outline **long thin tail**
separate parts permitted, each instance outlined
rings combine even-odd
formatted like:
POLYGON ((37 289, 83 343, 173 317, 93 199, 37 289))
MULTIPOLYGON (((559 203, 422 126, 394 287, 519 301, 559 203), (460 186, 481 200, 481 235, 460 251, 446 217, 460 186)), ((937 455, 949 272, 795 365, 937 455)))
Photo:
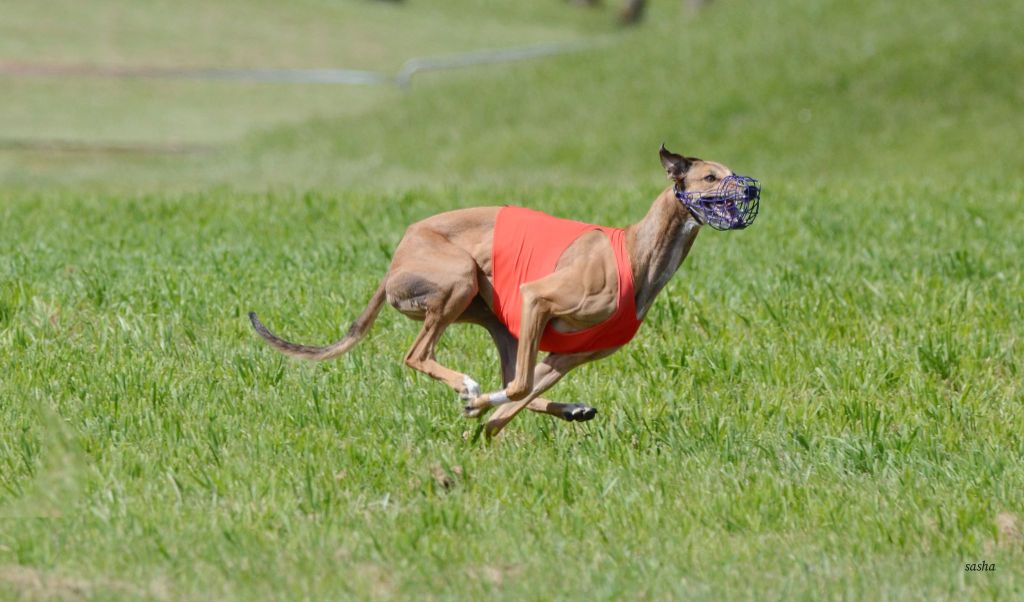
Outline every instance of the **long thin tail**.
POLYGON ((325 360, 337 357, 347 352, 359 342, 368 331, 374 322, 385 299, 386 277, 380 284, 364 311, 352 324, 347 333, 341 340, 326 346, 319 347, 302 345, 283 340, 268 330, 260 321, 254 311, 248 314, 253 327, 259 335, 273 347, 284 354, 299 358, 316 361, 325 360))

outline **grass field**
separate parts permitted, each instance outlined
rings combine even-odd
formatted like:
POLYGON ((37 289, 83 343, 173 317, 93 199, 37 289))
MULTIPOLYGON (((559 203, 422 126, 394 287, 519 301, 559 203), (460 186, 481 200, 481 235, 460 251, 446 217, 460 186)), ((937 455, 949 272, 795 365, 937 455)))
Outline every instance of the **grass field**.
MULTIPOLYGON (((632 32, 614 31, 611 10, 587 12, 560 2, 333 3, 137 4, 100 0, 82 14, 19 2, 0 21, 0 60, 207 66, 344 67, 392 70, 412 56, 609 34, 613 42, 586 53, 507 66, 422 76, 410 90, 181 82, 0 78, 0 137, 213 145, 199 155, 145 157, 0 148, 0 599, 471 599, 1019 599, 1024 596, 1024 282, 1022 278, 1024 49, 1018 40, 1024 5, 1004 0, 981 4, 722 0, 698 16, 684 16, 674 2, 654 3, 648 23, 632 32), (749 231, 703 234, 632 344, 615 356, 578 370, 550 392, 554 400, 589 402, 601 413, 582 426, 523 414, 493 443, 476 438, 453 393, 400 363, 419 325, 387 308, 360 347, 332 364, 305 364, 284 359, 253 336, 244 314, 253 309, 287 338, 316 343, 336 339, 366 303, 407 223, 449 208, 512 202, 613 226, 638 220, 665 183, 656 154, 662 140, 678 151, 722 161, 763 181, 762 215, 749 231), (964 564, 984 561, 997 570, 968 573, 964 564)), ((441 360, 494 388, 498 362, 483 331, 461 326, 443 339, 441 360)))

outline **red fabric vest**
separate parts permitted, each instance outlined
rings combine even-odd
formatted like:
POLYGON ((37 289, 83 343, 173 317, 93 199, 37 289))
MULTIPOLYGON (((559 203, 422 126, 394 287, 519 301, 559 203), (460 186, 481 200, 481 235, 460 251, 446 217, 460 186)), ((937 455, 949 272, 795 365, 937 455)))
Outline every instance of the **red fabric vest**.
POLYGON ((514 337, 519 338, 522 310, 521 285, 541 278, 553 272, 561 255, 581 235, 592 230, 601 230, 609 239, 615 255, 618 275, 618 289, 617 308, 613 315, 601 323, 577 332, 565 333, 556 331, 549 322, 540 340, 540 349, 547 352, 570 353, 599 350, 623 345, 633 338, 641 323, 636 317, 635 292, 623 229, 611 228, 556 218, 541 212, 519 207, 507 206, 499 210, 494 231, 492 255, 492 265, 494 285, 494 311, 514 337))

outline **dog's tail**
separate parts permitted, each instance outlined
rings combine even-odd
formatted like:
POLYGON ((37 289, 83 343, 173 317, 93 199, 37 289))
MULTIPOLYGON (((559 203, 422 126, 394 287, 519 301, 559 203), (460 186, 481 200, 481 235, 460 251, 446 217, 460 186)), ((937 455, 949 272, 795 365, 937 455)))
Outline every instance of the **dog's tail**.
POLYGON ((369 330, 376 318, 385 299, 386 277, 380 284, 364 311, 351 325, 347 333, 341 340, 326 346, 319 347, 302 345, 283 340, 268 330, 260 321, 254 312, 249 312, 249 318, 255 331, 274 348, 287 355, 299 358, 316 361, 325 360, 337 357, 347 352, 358 343, 369 330))

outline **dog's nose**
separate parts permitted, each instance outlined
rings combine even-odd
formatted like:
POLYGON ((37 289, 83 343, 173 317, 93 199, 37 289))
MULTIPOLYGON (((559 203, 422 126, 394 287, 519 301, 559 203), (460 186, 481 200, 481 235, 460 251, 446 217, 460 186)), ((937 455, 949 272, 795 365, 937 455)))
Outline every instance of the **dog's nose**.
POLYGON ((748 198, 752 198, 758 195, 758 189, 756 186, 748 185, 745 189, 745 196, 748 198))

